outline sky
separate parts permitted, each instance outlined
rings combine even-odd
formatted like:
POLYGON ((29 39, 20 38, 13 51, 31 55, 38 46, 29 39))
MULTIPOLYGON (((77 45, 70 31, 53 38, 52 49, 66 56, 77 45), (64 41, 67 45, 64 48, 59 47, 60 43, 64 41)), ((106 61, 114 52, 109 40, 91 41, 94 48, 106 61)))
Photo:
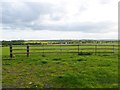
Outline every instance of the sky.
POLYGON ((0 21, 1 19, 0 26, 0 40, 50 40, 54 39, 58 40, 65 39, 117 39, 118 37, 118 0, 2 0, 0 6, 0 21))

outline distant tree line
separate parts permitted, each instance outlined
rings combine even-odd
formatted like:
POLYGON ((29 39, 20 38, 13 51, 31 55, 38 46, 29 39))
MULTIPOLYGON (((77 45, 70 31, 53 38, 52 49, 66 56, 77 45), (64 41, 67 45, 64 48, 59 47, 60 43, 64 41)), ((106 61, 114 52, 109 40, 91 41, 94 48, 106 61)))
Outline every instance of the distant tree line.
POLYGON ((2 42, 2 46, 9 46, 10 44, 15 45, 39 45, 43 44, 41 45, 46 44, 110 44, 114 43, 114 44, 119 42, 116 40, 27 40, 29 41, 22 40, 18 40, 4 41, 5 40, 1 41, 2 42))
POLYGON ((25 43, 22 43, 26 41, 22 40, 13 40, 11 41, 2 41, 2 46, 8 46, 12 44, 13 45, 23 45, 25 43))

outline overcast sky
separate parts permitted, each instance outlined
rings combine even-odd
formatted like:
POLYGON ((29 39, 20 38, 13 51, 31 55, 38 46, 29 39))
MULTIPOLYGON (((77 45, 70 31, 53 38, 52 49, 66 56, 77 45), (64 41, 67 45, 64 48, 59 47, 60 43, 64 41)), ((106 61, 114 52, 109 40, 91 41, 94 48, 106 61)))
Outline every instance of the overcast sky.
POLYGON ((26 0, 26 2, 23 1, 25 0, 11 0, 11 2, 8 2, 8 0, 3 0, 1 4, 0 5, 0 14, 1 12, 0 18, 2 21, 0 24, 0 40, 10 40, 21 39, 28 40, 33 39, 31 40, 56 39, 117 39, 118 37, 118 1, 120 0, 26 0))

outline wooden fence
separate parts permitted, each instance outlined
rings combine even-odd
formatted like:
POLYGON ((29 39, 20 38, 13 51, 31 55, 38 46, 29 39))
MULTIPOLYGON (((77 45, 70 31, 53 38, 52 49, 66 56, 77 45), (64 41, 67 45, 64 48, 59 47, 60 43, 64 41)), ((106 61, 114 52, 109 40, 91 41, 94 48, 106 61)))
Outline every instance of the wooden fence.
POLYGON ((28 58, 30 54, 36 54, 43 53, 41 54, 50 53, 75 53, 79 55, 85 54, 88 53, 86 54, 91 54, 91 53, 96 55, 98 53, 102 53, 106 54, 104 53, 109 53, 114 55, 116 49, 117 51, 118 49, 118 45, 87 45, 89 44, 82 45, 84 44, 80 45, 64 44, 56 44, 58 45, 54 44, 56 45, 26 45, 28 46, 24 45, 10 45, 10 56, 12 59, 14 53, 15 54, 26 54, 26 55, 28 58), (24 49, 24 53, 23 51, 24 49))

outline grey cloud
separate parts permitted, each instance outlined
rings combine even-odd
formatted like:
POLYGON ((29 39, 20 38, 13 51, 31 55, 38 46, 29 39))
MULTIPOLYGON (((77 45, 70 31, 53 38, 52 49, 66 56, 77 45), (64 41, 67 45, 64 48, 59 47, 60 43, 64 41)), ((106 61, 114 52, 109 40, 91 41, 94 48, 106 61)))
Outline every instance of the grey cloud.
MULTIPOLYGON (((51 8, 50 4, 46 4, 38 3, 40 4, 28 3, 28 2, 23 4, 25 4, 25 7, 22 7, 17 9, 11 6, 11 5, 10 1, 9 3, 3 3, 2 6, 2 17, 3 15, 2 19, 2 23, 4 24, 8 23, 6 24, 10 23, 8 24, 17 23, 24 22, 28 22, 38 19, 39 16, 43 14, 46 14, 51 12, 51 10, 50 6, 51 8)), ((14 4, 13 2, 12 4, 14 4)))
POLYGON ((25 2, 22 4, 24 5, 19 8, 12 7, 13 3, 14 4, 16 3, 8 2, 2 2, 2 24, 5 24, 7 26, 15 26, 13 27, 19 26, 23 27, 24 26, 31 23, 32 22, 33 22, 39 18, 40 18, 41 22, 42 22, 44 15, 49 15, 51 19, 56 21, 61 19, 63 14, 61 13, 65 13, 63 11, 63 9, 61 9, 61 7, 53 5, 49 3, 43 3, 37 2, 39 3, 34 2, 36 3, 32 2, 25 2))
POLYGON ((84 3, 79 9, 80 12, 86 11, 87 9, 88 8, 84 6, 84 3))
POLYGON ((113 0, 100 0, 98 1, 102 4, 108 4, 113 0))
MULTIPOLYGON (((47 3, 32 3, 34 2, 30 3, 26 2, 23 6, 25 6, 21 8, 17 8, 17 9, 11 6, 11 3, 2 3, 2 20, 3 28, 6 29, 15 29, 17 28, 25 30, 25 29, 29 28, 33 30, 47 30, 45 29, 49 30, 64 31, 79 31, 89 33, 103 32, 107 32, 110 28, 110 27, 114 26, 114 24, 109 22, 104 22, 94 23, 88 22, 80 23, 64 24, 60 25, 48 24, 44 24, 43 25, 42 20, 45 14, 46 15, 50 15, 50 17, 51 19, 56 21, 61 19, 63 17, 64 13, 64 12, 63 8, 59 6, 55 6, 51 4, 47 3), (38 19, 40 17, 41 22, 39 23, 35 23, 34 21, 38 19), (31 22, 33 22, 34 23, 32 25, 31 22)), ((86 9, 82 7, 81 7, 81 9, 86 9)))
POLYGON ((50 14, 51 19, 55 21, 59 21, 61 18, 62 20, 62 18, 64 14, 63 15, 60 11, 59 13, 54 13, 50 14))
POLYGON ((60 25, 48 24, 34 24, 32 25, 28 24, 21 26, 24 30, 24 28, 29 28, 33 30, 44 30, 59 31, 78 31, 88 33, 99 33, 108 32, 110 29, 111 28, 116 25, 114 23, 106 22, 93 23, 89 22, 84 22, 86 23, 79 23, 65 24, 60 25))
POLYGON ((70 24, 66 25, 68 24, 64 25, 54 26, 55 27, 50 26, 49 29, 51 28, 51 30, 55 30, 66 31, 79 31, 87 33, 98 33, 96 32, 102 33, 100 32, 104 33, 102 32, 108 32, 110 28, 110 26, 114 26, 114 24, 113 23, 105 22, 94 23, 88 22, 84 22, 86 23, 76 23, 70 24))

